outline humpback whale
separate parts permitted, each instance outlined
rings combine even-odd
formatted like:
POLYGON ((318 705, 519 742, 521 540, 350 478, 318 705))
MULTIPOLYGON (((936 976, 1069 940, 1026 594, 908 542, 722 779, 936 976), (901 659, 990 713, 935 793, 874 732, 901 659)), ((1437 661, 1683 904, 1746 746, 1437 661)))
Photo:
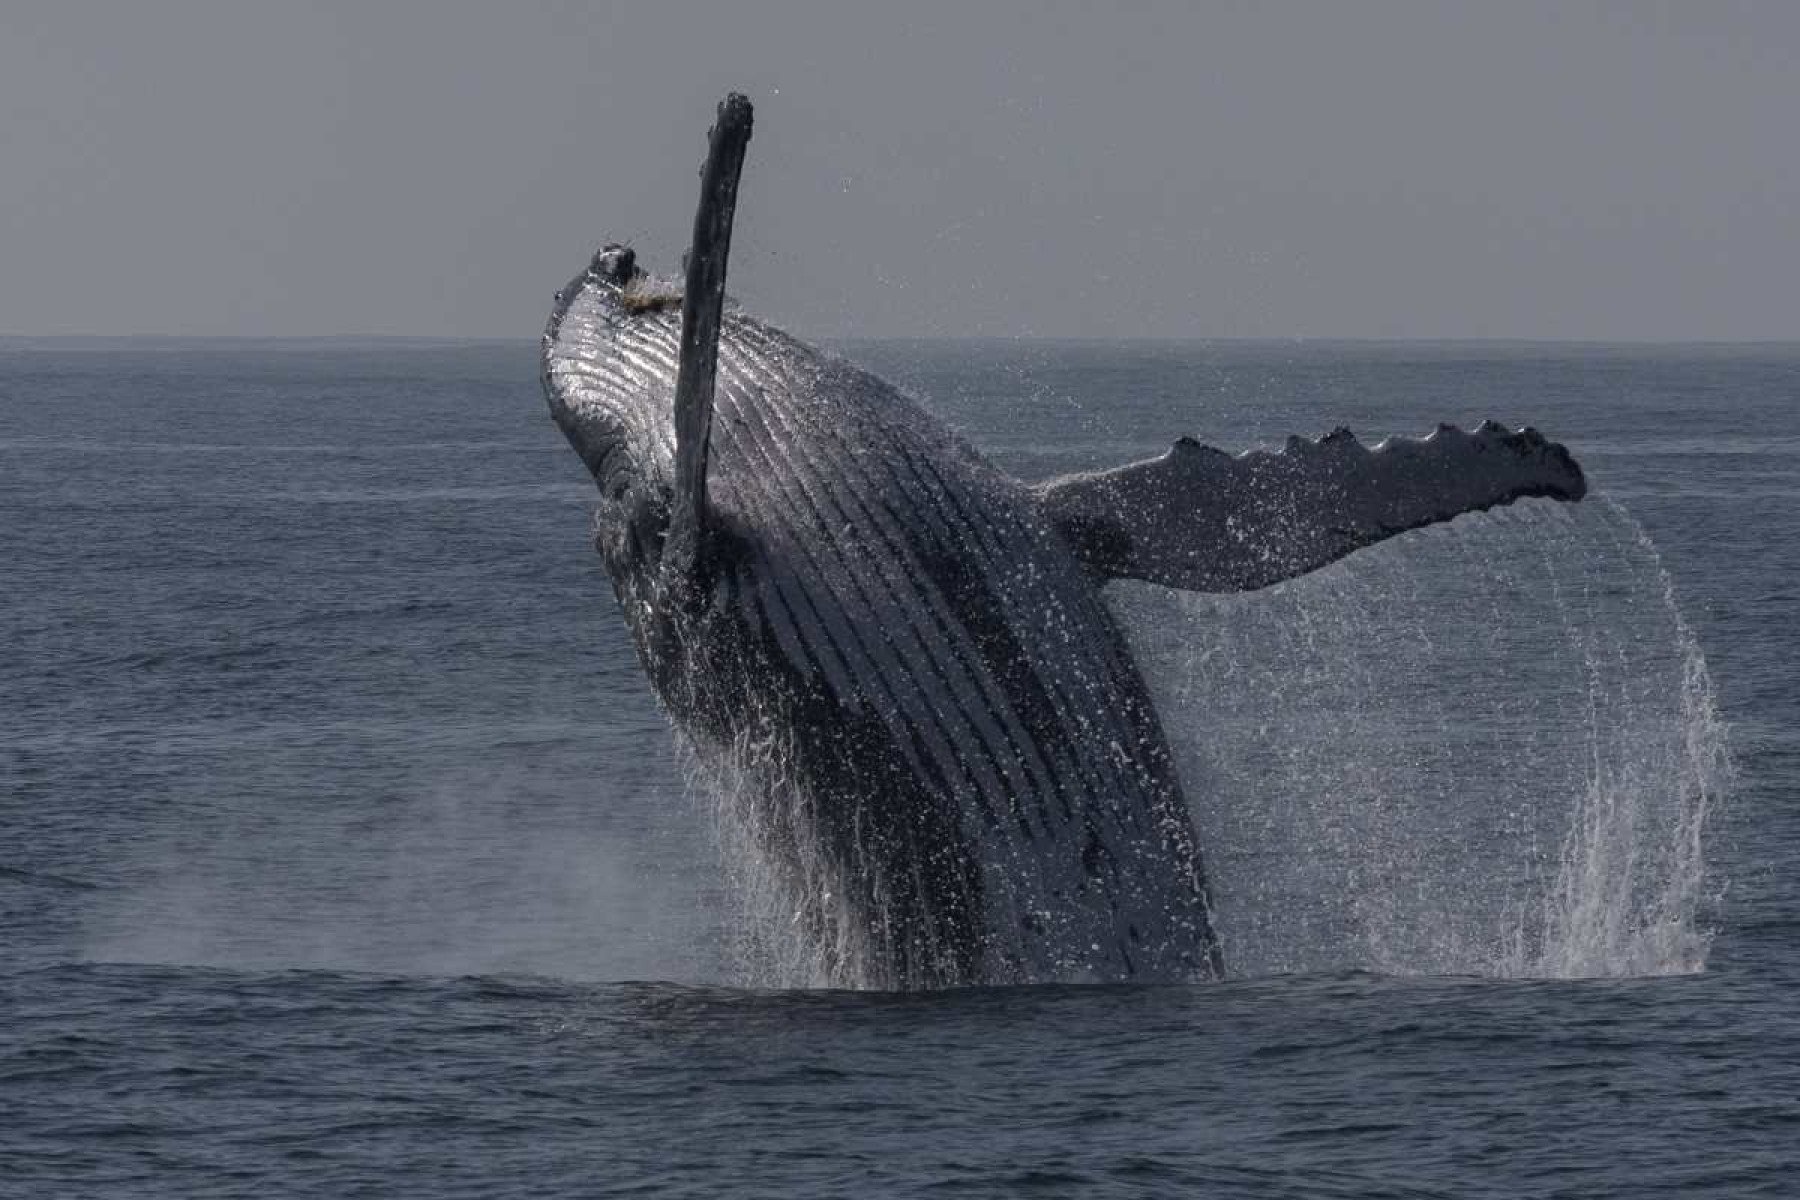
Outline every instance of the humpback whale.
POLYGON ((1134 577, 1177 588, 1220 591, 1267 587, 1405 530, 1526 497, 1581 498, 1584 475, 1566 450, 1530 429, 1440 427, 1429 436, 1365 446, 1345 430, 1236 455, 1183 438, 1151 460, 1028 484, 1004 474, 902 390, 727 303, 723 289, 737 189, 753 118, 748 100, 733 94, 718 107, 683 281, 652 277, 629 247, 607 244, 557 296, 542 343, 542 384, 553 416, 599 487, 596 544, 648 680, 675 727, 703 756, 747 765, 759 854, 777 867, 795 923, 833 984, 895 989, 1052 980, 1199 980, 1224 973, 1199 843, 1156 709, 1101 593, 1107 580, 1134 577))

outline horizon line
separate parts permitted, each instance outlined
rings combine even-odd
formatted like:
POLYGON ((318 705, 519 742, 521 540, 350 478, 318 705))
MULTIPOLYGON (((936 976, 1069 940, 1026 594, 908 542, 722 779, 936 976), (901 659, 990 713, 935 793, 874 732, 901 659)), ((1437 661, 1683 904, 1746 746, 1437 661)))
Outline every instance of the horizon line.
MULTIPOLYGON (((817 340, 827 343, 953 343, 1171 345, 1375 345, 1637 347, 1800 347, 1800 338, 1624 338, 1496 336, 1147 335, 1121 337, 1025 334, 956 335, 940 334, 821 334, 817 340)), ((208 344, 291 344, 296 346, 353 343, 442 347, 495 345, 522 346, 539 343, 538 335, 447 335, 356 333, 303 334, 76 333, 39 334, 0 332, 0 348, 18 348, 28 343, 68 345, 201 343, 208 344)))

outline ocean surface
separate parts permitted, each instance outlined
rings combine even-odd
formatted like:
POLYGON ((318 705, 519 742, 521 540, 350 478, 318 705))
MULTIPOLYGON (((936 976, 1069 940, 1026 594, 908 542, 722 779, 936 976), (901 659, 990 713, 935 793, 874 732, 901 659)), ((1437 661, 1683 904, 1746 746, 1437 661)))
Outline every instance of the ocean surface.
POLYGON ((1565 440, 1587 468, 1594 495, 1575 507, 1536 501, 1412 533, 1265 593, 1198 597, 1130 583, 1108 591, 1169 727, 1212 871, 1230 979, 1209 986, 1042 986, 911 995, 816 989, 781 942, 649 696, 591 544, 592 485, 546 416, 532 344, 13 342, 0 342, 0 1189, 4 1197, 989 1196, 1793 1196, 1800 1185, 1800 347, 872 342, 838 349, 906 386, 1005 467, 1029 478, 1158 453, 1183 432, 1232 450, 1348 425, 1368 440, 1491 417, 1565 440))

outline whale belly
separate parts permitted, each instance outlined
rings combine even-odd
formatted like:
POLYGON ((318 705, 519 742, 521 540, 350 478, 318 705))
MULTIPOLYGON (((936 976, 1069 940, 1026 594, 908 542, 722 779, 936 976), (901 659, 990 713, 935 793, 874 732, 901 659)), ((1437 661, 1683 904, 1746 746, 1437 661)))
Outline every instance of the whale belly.
POLYGON ((881 381, 748 320, 734 320, 722 340, 710 479, 717 539, 711 597, 678 683, 664 697, 697 742, 715 752, 760 748, 757 826, 792 882, 795 911, 835 953, 830 969, 843 983, 892 987, 1054 979, 1185 979, 1217 973, 1199 857, 1165 740, 1141 680, 1096 589, 1017 483, 995 471, 918 406, 881 381))

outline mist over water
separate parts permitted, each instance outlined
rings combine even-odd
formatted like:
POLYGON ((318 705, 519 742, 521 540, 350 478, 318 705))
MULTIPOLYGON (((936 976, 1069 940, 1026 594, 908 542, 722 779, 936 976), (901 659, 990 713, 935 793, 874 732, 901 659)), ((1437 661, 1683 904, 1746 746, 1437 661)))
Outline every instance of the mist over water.
MULTIPOLYGON (((472 778, 425 777, 404 783, 397 795, 361 811, 327 806, 226 823, 201 842, 171 836, 140 848, 140 881, 99 898, 86 917, 81 954, 94 962, 188 964, 252 970, 321 969, 440 976, 522 973, 582 980, 718 978, 725 972, 704 924, 706 893, 646 867, 678 830, 646 831, 647 846, 605 836, 588 825, 558 819, 558 808, 583 806, 589 798, 578 792, 550 798, 529 775, 479 772, 472 778)), ((612 800, 681 808, 687 800, 678 789, 654 782, 639 790, 608 788, 612 800)), ((690 836, 685 852, 704 858, 706 842, 690 836)))

